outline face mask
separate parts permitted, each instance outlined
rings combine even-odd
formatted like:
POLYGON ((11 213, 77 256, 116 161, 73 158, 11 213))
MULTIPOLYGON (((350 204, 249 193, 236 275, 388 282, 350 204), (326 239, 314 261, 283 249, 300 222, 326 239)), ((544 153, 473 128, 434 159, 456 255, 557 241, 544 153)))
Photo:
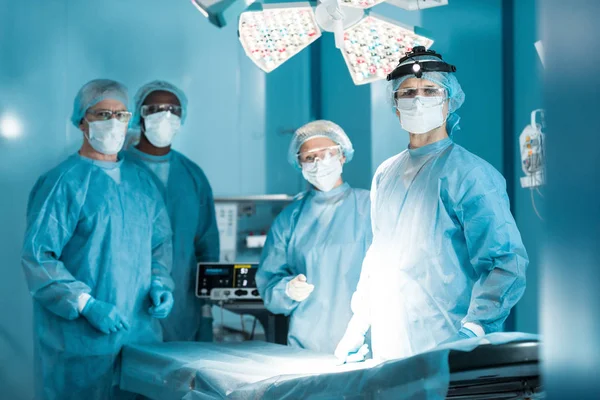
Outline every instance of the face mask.
POLYGON ((89 128, 89 132, 88 141, 94 150, 106 155, 113 155, 118 153, 123 146, 126 134, 127 124, 119 121, 114 118, 104 121, 100 121, 88 122, 89 128))
POLYGON ((400 104, 404 99, 398 101, 397 108, 400 113, 400 122, 403 129, 413 134, 423 134, 428 132, 441 126, 445 121, 443 110, 444 102, 442 97, 427 97, 417 96, 413 99, 405 99, 412 104, 400 104))
POLYGON ((153 146, 160 148, 170 146, 174 137, 181 127, 181 118, 168 111, 164 111, 149 115, 144 119, 145 131, 145 135, 153 146))
POLYGON ((330 157, 323 160, 318 160, 313 163, 302 163, 302 173, 305 179, 314 186, 321 191, 326 192, 330 191, 335 186, 341 175, 343 167, 339 156, 335 157, 330 157))

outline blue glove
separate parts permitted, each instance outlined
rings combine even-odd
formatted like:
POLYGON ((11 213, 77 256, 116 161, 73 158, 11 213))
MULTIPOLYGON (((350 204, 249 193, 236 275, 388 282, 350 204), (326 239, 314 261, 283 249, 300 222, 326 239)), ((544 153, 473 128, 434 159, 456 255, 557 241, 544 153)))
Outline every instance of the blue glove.
POLYGON ((126 319, 121 314, 115 306, 108 303, 96 300, 94 298, 90 298, 81 313, 93 327, 105 334, 115 333, 123 329, 128 331, 130 327, 126 319))
POLYGON ((171 311, 174 303, 173 295, 171 291, 163 288, 163 287, 156 286, 151 288, 150 293, 150 297, 153 304, 154 305, 149 308, 149 312, 154 318, 163 319, 167 317, 171 311))
POLYGON ((439 344, 441 345, 462 340, 467 339, 473 338, 477 336, 474 332, 467 328, 463 327, 462 327, 457 333, 441 343, 439 344))

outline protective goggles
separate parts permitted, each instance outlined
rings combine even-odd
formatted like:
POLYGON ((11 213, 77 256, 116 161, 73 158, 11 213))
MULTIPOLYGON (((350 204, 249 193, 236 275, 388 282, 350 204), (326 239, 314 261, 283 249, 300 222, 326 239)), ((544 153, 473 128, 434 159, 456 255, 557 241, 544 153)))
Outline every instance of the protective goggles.
POLYGON ((298 160, 301 164, 308 163, 314 163, 318 160, 324 160, 341 155, 341 146, 337 145, 328 147, 315 149, 309 151, 303 152, 298 152, 298 160))
POLYGON ((145 118, 149 115, 154 114, 161 112, 169 112, 177 116, 181 117, 182 113, 182 107, 177 105, 169 104, 151 104, 149 105, 143 105, 141 108, 141 116, 145 118))
POLYGON ((407 52, 405 56, 400 59, 398 65, 386 78, 389 81, 394 80, 409 75, 421 78, 424 72, 443 72, 452 73, 456 72, 456 67, 443 61, 440 54, 432 50, 426 50, 426 48, 422 46, 416 46, 411 52, 407 52), (426 56, 438 58, 439 60, 434 60, 418 61, 414 58, 423 56, 426 56))
POLYGON ((447 98, 447 94, 446 89, 435 87, 409 87, 405 88, 399 88, 395 93, 395 101, 397 109, 408 110, 412 109, 417 101, 424 107, 433 107, 438 106, 444 102, 447 98))
POLYGON ((92 121, 103 121, 110 120, 114 116, 117 120, 121 122, 126 123, 131 119, 132 113, 128 111, 115 111, 103 109, 98 109, 94 110, 87 110, 86 115, 92 116, 92 121))

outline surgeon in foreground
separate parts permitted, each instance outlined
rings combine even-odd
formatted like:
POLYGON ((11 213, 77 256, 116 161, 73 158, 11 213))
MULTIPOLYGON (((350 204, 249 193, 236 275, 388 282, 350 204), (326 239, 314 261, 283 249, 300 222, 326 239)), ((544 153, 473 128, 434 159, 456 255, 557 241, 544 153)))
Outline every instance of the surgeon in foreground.
POLYGON ((332 122, 320 120, 309 123, 296 131, 289 148, 288 161, 301 172, 312 188, 282 211, 276 219, 268 235, 256 277, 257 286, 267 309, 276 314, 291 315, 287 342, 291 346, 332 354, 343 334, 351 316, 350 300, 358 282, 362 262, 372 237, 370 223, 370 203, 368 191, 352 188, 342 180, 343 165, 352 159, 354 151, 351 142, 342 128, 332 122))
POLYGON ((402 128, 410 134, 409 148, 381 164, 373 179, 371 192, 372 206, 373 243, 365 258, 358 288, 352 299, 353 317, 334 354, 343 361, 362 346, 366 331, 371 328, 373 357, 380 360, 404 358, 429 350, 443 343, 489 334, 500 330, 511 309, 523 295, 528 257, 509 207, 505 180, 492 166, 453 142, 452 135, 458 128, 459 116, 455 113, 464 101, 464 94, 454 73, 457 68, 444 62, 439 54, 418 47, 406 55, 388 78, 393 84, 393 100, 402 128))
POLYGON ((162 321, 165 341, 212 341, 212 317, 209 304, 205 304, 195 296, 195 286, 196 268, 198 262, 215 262, 219 260, 219 237, 212 190, 209 181, 200 167, 182 154, 171 148, 172 142, 185 122, 187 113, 187 98, 181 90, 168 82, 160 81, 153 81, 141 87, 135 97, 135 106, 132 124, 134 128, 139 128, 141 132, 139 145, 125 152, 125 158, 131 160, 149 172, 162 192, 168 211, 173 231, 173 264, 172 275, 175 282, 175 305, 169 317, 162 321))
POLYGON ((30 291, 34 299, 35 359, 35 399, 82 399, 86 400, 128 398, 129 394, 119 391, 119 352, 124 345, 134 343, 160 342, 162 335, 158 320, 167 316, 173 304, 173 283, 170 274, 172 259, 171 231, 167 211, 158 190, 147 172, 135 164, 117 158, 117 154, 122 147, 131 113, 127 110, 128 98, 126 88, 120 83, 109 80, 94 80, 83 86, 76 97, 71 122, 83 132, 83 144, 78 152, 39 178, 30 194, 27 211, 27 226, 22 253, 22 264, 30 291))

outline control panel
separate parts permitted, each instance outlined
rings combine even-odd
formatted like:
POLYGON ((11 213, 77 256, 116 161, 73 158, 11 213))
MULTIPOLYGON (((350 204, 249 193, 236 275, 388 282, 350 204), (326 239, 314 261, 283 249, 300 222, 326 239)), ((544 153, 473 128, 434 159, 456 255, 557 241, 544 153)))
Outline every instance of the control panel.
POLYGON ((261 300, 260 296, 256 286, 255 278, 258 264, 240 264, 218 263, 199 263, 197 269, 196 292, 196 297, 210 299, 216 301, 245 300, 261 300))

